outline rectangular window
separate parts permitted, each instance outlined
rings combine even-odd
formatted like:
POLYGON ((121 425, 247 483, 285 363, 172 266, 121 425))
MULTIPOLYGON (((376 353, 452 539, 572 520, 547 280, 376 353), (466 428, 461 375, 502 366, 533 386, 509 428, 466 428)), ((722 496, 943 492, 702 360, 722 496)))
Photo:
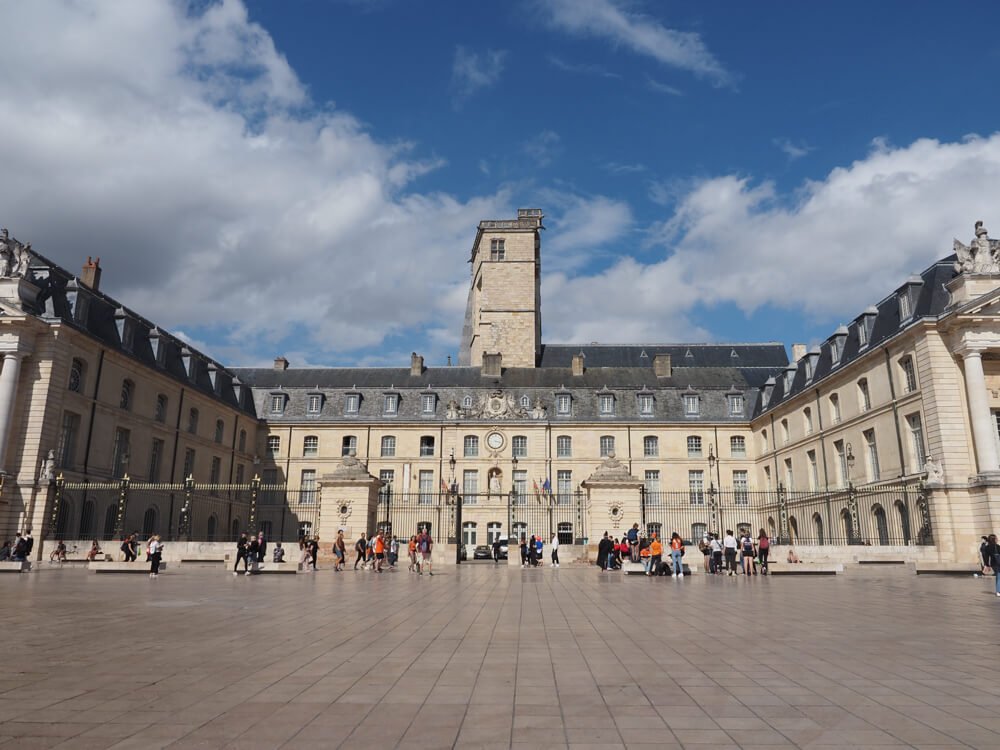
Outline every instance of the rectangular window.
POLYGON ((379 489, 379 496, 382 501, 384 501, 392 496, 393 492, 394 478, 394 470, 390 469, 381 469, 379 472, 379 478, 383 485, 379 489))
POLYGON ((863 436, 866 444, 868 464, 868 473, 869 481, 878 481, 880 477, 880 469, 874 428, 863 432, 863 436))
POLYGON ((837 460, 839 486, 843 487, 847 485, 849 472, 846 452, 844 443, 841 439, 833 443, 833 445, 837 460))
POLYGON ((859 348, 864 348, 868 343, 868 338, 867 319, 865 318, 858 322, 857 328, 859 344, 859 348))
POLYGON ((768 491, 772 488, 772 478, 770 468, 771 467, 765 466, 764 469, 765 485, 768 491))
POLYGON ((658 442, 658 438, 655 436, 647 436, 643 438, 643 453, 644 457, 656 457, 659 455, 658 442))
POLYGON ((689 470, 689 495, 690 503, 696 505, 703 505, 705 501, 704 496, 704 472, 701 470, 689 470))
POLYGON ((435 438, 432 436, 421 436, 420 441, 420 451, 419 453, 420 457, 433 457, 435 450, 435 438))
POLYGON ((615 440, 613 436, 601 436, 599 441, 600 447, 600 457, 608 457, 615 449, 615 440))
POLYGON ((183 478, 185 479, 193 477, 196 459, 196 454, 194 449, 189 448, 185 450, 183 468, 183 478))
POLYGON ((164 423, 166 422, 167 405, 168 401, 167 396, 163 394, 159 394, 157 397, 154 417, 157 422, 164 423))
POLYGON ((794 490, 795 486, 794 481, 794 476, 793 472, 792 459, 789 458, 784 460, 785 474, 785 481, 786 489, 790 491, 794 490))
POLYGON ((65 412, 63 418, 59 449, 59 466, 63 468, 72 468, 74 464, 76 443, 81 419, 79 415, 69 412, 65 412))
POLYGON ((490 261, 505 261, 505 239, 496 238, 491 240, 490 245, 490 261))
POLYGON ((318 448, 319 440, 318 436, 305 436, 303 443, 303 457, 314 457, 318 455, 318 448))
POLYGON ((749 500, 749 491, 748 472, 745 470, 733 470, 732 477, 734 497, 734 503, 742 505, 748 504, 749 500))
POLYGON ((112 473, 115 478, 123 478, 127 472, 129 459, 130 435, 130 430, 119 428, 116 429, 113 449, 112 468, 112 473))
POLYGON ((912 313, 910 300, 908 292, 906 291, 900 293, 898 298, 899 302, 899 313, 901 322, 909 319, 912 313))
POLYGON ((738 395, 731 395, 728 397, 729 409, 729 416, 742 416, 744 412, 744 396, 740 394, 738 395))
POLYGON ((307 469, 301 471, 300 496, 300 502, 306 504, 311 504, 315 503, 317 498, 316 483, 316 471, 313 469, 307 469))
POLYGON ((435 411, 437 398, 435 394, 422 394, 421 399, 421 409, 423 414, 433 414, 435 411))
POLYGON ((463 493, 466 497, 478 494, 478 481, 479 471, 474 469, 472 470, 464 470, 463 475, 463 493))
POLYGON ((870 393, 867 379, 864 378, 858 381, 859 405, 861 411, 865 412, 871 409, 871 405, 870 393))
POLYGON ((433 477, 433 471, 429 470, 420 470, 418 477, 418 492, 419 490, 418 501, 421 504, 431 504, 433 501, 434 486, 433 477))
POLYGON ((163 440, 157 439, 153 439, 151 446, 149 465, 149 482, 160 482, 160 470, 163 454, 165 444, 163 440))
POLYGON ((463 456, 467 458, 479 457, 479 440, 478 436, 472 435, 468 435, 464 437, 463 444, 463 456))
POLYGON ((918 413, 914 413, 905 417, 910 431, 913 456, 916 470, 921 471, 925 465, 926 457, 921 417, 918 413))
POLYGON ((477 526, 475 522, 465 522, 462 526, 462 544, 467 547, 470 546, 475 547, 477 544, 477 526))
POLYGON ((899 362, 904 375, 904 382, 905 392, 908 393, 915 391, 917 388, 917 383, 912 357, 904 357, 899 362))
POLYGON ((512 473, 514 491, 517 496, 522 498, 526 497, 528 489, 527 480, 527 470, 515 470, 512 473))
MULTIPOLYGON (((219 483, 221 474, 221 458, 213 456, 210 469, 210 479, 209 481, 211 485, 216 485, 219 483)), ((218 491, 213 487, 210 494, 217 495, 218 491)))
POLYGON ((817 458, 815 450, 809 450, 807 453, 807 458, 809 466, 809 483, 810 490, 816 491, 819 486, 819 482, 817 458))
POLYGON ((660 474, 659 470, 646 470, 644 474, 644 486, 647 494, 655 494, 660 492, 660 474))
POLYGON ((383 436, 381 439, 380 453, 381 457, 394 457, 396 454, 396 440, 395 436, 383 436))
POLYGON ((527 457, 528 452, 527 447, 527 436, 512 436, 512 456, 520 458, 527 457))
POLYGON ((384 414, 389 415, 395 415, 398 410, 398 396, 394 394, 388 394, 384 396, 384 414))
POLYGON ((556 396, 556 410, 558 415, 569 415, 571 412, 571 396, 567 394, 560 394, 556 396))
POLYGON ((651 416, 653 413, 653 396, 644 394, 638 396, 639 414, 645 416, 651 416))
POLYGON ((280 491, 276 488, 279 482, 279 473, 277 469, 265 469, 262 473, 262 477, 261 488, 259 497, 263 504, 275 504, 282 500, 280 491))
POLYGON ((283 411, 285 400, 285 395, 271 395, 271 406, 270 410, 272 414, 281 414, 283 411))
POLYGON ((345 398, 345 406, 344 410, 346 414, 357 414, 359 410, 360 398, 359 394, 347 394, 345 398))
POLYGON ((841 412, 838 394, 835 393, 830 395, 829 399, 831 414, 831 420, 833 424, 839 424, 841 420, 841 412))
POLYGON ((267 438, 267 455, 272 458, 278 456, 280 452, 280 436, 276 436, 272 435, 267 438))
POLYGON ((803 410, 804 427, 804 431, 806 435, 812 434, 813 430, 813 422, 811 408, 807 407, 803 410))
POLYGON ((731 453, 731 457, 736 458, 742 458, 746 457, 746 441, 744 436, 732 436, 730 439, 731 453))
POLYGON ((321 394, 309 394, 307 400, 307 412, 310 414, 317 414, 321 412, 322 398, 321 394))
POLYGON ((601 415, 614 415, 614 395, 599 395, 599 409, 601 415))
POLYGON ((556 454, 557 458, 568 458, 572 457, 572 438, 568 436, 558 436, 556 440, 556 454))
POLYGON ((573 493, 572 472, 568 470, 559 470, 557 473, 557 504, 569 504, 573 493))
POLYGON ((344 437, 342 440, 342 456, 346 456, 357 455, 357 437, 349 435, 344 437))
POLYGON ((783 445, 788 443, 790 438, 789 427, 787 419, 782 419, 780 424, 782 433, 782 441, 783 445))
POLYGON ((687 436, 687 451, 689 459, 690 458, 702 457, 702 440, 700 436, 687 436))
POLYGON ((687 416, 698 416, 700 411, 699 396, 691 394, 683 396, 684 410, 684 414, 687 416))
POLYGON ((245 468, 243 464, 238 464, 236 467, 235 478, 235 482, 237 485, 241 485, 244 483, 245 473, 245 468))

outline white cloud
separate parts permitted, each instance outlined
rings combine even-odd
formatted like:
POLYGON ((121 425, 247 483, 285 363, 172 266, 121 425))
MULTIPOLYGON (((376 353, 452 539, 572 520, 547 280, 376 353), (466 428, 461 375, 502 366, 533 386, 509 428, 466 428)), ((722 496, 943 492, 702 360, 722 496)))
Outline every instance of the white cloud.
POLYGON ((804 157, 816 149, 803 142, 796 143, 786 138, 775 138, 771 142, 791 160, 795 160, 804 157))
POLYGON ((663 64, 690 71, 719 85, 732 84, 732 77, 708 49, 698 34, 691 32, 683 32, 668 28, 655 19, 628 9, 621 0, 538 0, 543 16, 550 26, 575 36, 599 38, 628 49, 637 54, 650 57, 663 64))
POLYGON ((1 223, 45 255, 76 269, 87 255, 101 256, 106 290, 160 325, 186 331, 211 345, 227 363, 266 359, 286 347, 308 347, 312 361, 350 358, 350 349, 377 347, 404 328, 443 327, 459 335, 464 297, 468 244, 480 218, 512 213, 505 193, 461 201, 447 194, 417 192, 413 181, 441 162, 416 156, 412 144, 379 142, 350 114, 329 106, 314 106, 306 90, 264 29, 251 22, 239 0, 188 7, 170 0, 88 4, 37 0, 0 5, 0 27, 19 30, 8 37, 4 73, 0 78, 0 159, 5 173, 0 185, 1 223))
POLYGON ((657 93, 661 93, 679 97, 684 95, 684 92, 673 86, 661 82, 651 78, 647 78, 647 85, 649 89, 657 93))
POLYGON ((523 146, 523 150, 534 162, 535 166, 548 166, 561 151, 561 138, 556 132, 549 130, 543 130, 530 138, 523 146))
POLYGON ((694 339, 698 327, 689 327, 696 307, 732 303, 748 313, 767 304, 831 325, 854 318, 865 307, 885 297, 909 275, 950 254, 952 236, 968 241, 977 218, 1000 225, 994 186, 1000 182, 1000 133, 949 144, 925 138, 903 147, 892 147, 880 140, 866 157, 783 195, 772 182, 756 183, 746 176, 729 175, 703 180, 679 199, 672 216, 654 228, 654 246, 663 247, 664 257, 648 264, 627 256, 600 273, 587 275, 554 274, 545 281, 546 333, 549 340, 694 339))
POLYGON ((507 52, 503 50, 485 50, 481 55, 462 46, 457 46, 455 53, 452 69, 452 89, 454 93, 456 105, 460 104, 478 90, 492 86, 498 82, 503 70, 507 52))
POLYGON ((620 75, 609 70, 603 66, 597 64, 583 63, 573 63, 566 61, 559 57, 554 55, 549 55, 548 60, 554 67, 565 72, 583 74, 612 79, 621 79, 620 75))
POLYGON ((543 248, 543 268, 563 273, 571 271, 593 262, 607 251, 608 246, 630 231, 634 221, 630 207, 626 203, 601 196, 589 197, 543 189, 540 194, 543 204, 549 207, 552 218, 545 222, 551 236, 546 236, 543 248))
POLYGON ((645 172, 647 168, 644 164, 634 163, 607 162, 603 166, 605 170, 612 174, 619 175, 628 175, 645 172))

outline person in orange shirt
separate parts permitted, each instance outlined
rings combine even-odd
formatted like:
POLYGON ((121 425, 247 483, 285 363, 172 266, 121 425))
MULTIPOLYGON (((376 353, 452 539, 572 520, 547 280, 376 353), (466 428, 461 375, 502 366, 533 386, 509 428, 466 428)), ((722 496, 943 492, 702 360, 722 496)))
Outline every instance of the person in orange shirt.
POLYGON ((640 561, 642 564, 647 575, 649 575, 651 562, 651 548, 645 539, 640 539, 639 546, 639 553, 640 561))
POLYGON ((416 555, 417 551, 416 535, 411 535, 408 545, 409 562, 408 571, 415 572, 417 568, 417 559, 416 555))
POLYGON ((652 576, 658 574, 660 565, 662 560, 662 545, 658 538, 658 535, 654 533, 649 547, 650 555, 650 565, 646 575, 652 576))
POLYGON ((670 543, 672 567, 672 577, 683 577, 684 574, 681 560, 683 555, 684 549, 683 541, 677 532, 673 532, 670 543))
POLYGON ((383 533, 379 532, 376 537, 374 545, 375 559, 375 571, 381 574, 383 562, 385 558, 385 543, 383 533))

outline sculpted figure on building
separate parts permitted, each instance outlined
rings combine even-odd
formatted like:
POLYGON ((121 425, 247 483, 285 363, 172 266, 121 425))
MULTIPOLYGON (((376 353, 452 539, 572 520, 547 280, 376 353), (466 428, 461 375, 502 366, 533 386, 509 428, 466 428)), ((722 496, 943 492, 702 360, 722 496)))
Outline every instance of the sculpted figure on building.
POLYGON ((1000 273, 1000 240, 993 240, 988 237, 988 231, 984 225, 983 221, 976 221, 975 226, 975 235, 968 246, 955 238, 954 243, 954 249, 958 259, 955 264, 955 270, 960 273, 981 274, 1000 273))
POLYGON ((3 227, 0 231, 0 278, 18 278, 26 276, 30 260, 30 253, 31 247, 30 243, 26 245, 10 237, 7 229, 3 227))

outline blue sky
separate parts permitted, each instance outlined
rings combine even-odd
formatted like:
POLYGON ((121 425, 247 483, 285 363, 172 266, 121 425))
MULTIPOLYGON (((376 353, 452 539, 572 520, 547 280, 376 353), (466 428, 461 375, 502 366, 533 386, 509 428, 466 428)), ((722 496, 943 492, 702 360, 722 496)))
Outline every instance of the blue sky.
POLYGON ((0 7, 0 23, 15 30, 9 75, 0 84, 0 154, 9 178, 0 189, 1 224, 65 266, 77 267, 87 254, 101 255, 107 291, 227 364, 252 364, 284 353, 295 364, 405 364, 412 349, 438 364, 457 349, 468 276, 467 257, 478 219, 509 216, 520 206, 542 206, 547 216, 543 247, 543 336, 548 342, 818 341, 921 268, 949 253, 953 235, 968 241, 977 218, 1000 227, 998 105, 993 93, 1000 68, 1000 51, 986 37, 1000 18, 995 4, 910 2, 762 4, 587 0, 518 0, 474 3, 421 0, 335 0, 108 3, 39 2, 0 7))

